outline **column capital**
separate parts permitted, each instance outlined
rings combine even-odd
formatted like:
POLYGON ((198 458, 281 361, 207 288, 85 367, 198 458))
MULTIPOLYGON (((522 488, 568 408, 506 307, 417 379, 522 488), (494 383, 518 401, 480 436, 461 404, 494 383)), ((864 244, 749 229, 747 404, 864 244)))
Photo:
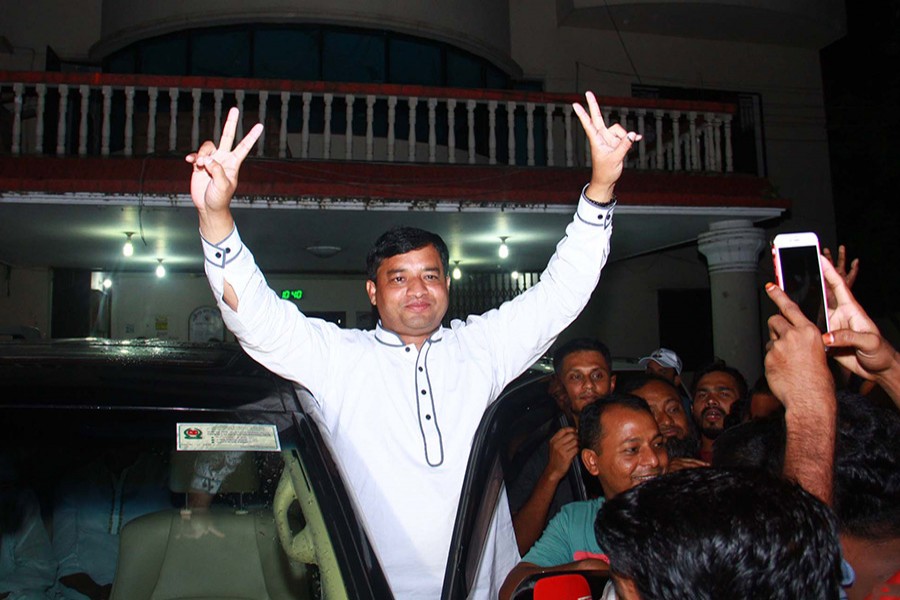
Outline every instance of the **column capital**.
POLYGON ((707 259, 709 273, 730 272, 757 272, 760 252, 765 248, 766 240, 765 232, 761 229, 754 227, 751 221, 745 220, 730 220, 712 223, 708 231, 698 235, 698 249, 707 259))

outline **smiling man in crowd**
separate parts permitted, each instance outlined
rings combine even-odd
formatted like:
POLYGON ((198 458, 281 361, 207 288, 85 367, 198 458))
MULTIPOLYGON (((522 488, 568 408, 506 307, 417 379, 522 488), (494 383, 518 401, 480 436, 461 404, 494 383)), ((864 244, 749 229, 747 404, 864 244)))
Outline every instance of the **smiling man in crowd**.
MULTIPOLYGON (((591 296, 609 252, 615 184, 622 172, 626 153, 639 136, 616 125, 606 128, 593 94, 587 93, 588 109, 574 105, 591 147, 592 177, 578 201, 576 213, 539 283, 496 310, 442 327, 450 286, 447 245, 435 234, 411 228, 394 229, 379 238, 367 258, 366 294, 381 316, 375 331, 346 330, 304 315, 270 289, 235 227, 231 206, 241 164, 263 130, 258 123, 232 151, 238 119, 237 109, 230 110, 218 147, 211 140, 185 159, 192 165, 191 195, 198 212, 208 279, 225 321, 249 355, 274 372, 309 389, 315 398, 318 417, 365 519, 369 535, 396 598, 439 598, 454 524, 473 436, 484 412, 508 384, 547 350, 558 334, 578 316, 591 296)), ((485 556, 517 557, 505 500, 500 502, 498 524, 485 556)), ((474 597, 489 597, 495 584, 482 578, 476 585, 474 597)), ((505 564, 481 565, 483 578, 509 569, 505 564)))

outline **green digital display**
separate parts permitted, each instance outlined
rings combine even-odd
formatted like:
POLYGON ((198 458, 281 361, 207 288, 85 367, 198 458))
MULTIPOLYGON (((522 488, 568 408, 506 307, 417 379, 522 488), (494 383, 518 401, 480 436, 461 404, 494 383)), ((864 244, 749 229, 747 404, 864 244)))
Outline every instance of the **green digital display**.
POLYGON ((281 291, 281 295, 282 299, 287 299, 300 300, 303 296, 303 291, 300 289, 286 289, 281 291))

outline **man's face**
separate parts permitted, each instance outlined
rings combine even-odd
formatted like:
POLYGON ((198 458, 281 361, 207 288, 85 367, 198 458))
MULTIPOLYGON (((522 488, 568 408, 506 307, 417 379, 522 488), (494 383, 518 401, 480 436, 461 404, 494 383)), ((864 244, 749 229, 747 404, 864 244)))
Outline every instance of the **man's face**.
POLYGON ((601 436, 596 448, 583 450, 582 459, 588 471, 599 479, 604 492, 604 496, 608 499, 640 483, 667 472, 668 460, 663 438, 653 417, 645 411, 614 405, 606 409, 601 416, 601 436))
POLYGON ((710 439, 715 439, 724 428, 725 418, 731 413, 733 406, 739 397, 739 391, 737 383, 730 374, 720 371, 713 371, 703 376, 698 383, 693 400, 692 411, 694 419, 704 436, 710 439))
POLYGON ((675 368, 662 366, 654 360, 648 360, 646 367, 646 371, 650 373, 664 378, 676 384, 676 378, 678 374, 675 368))
POLYGON ((559 376, 567 397, 567 405, 563 410, 577 418, 585 407, 614 390, 615 384, 615 376, 610 375, 610 369, 602 353, 594 350, 579 350, 568 354, 564 357, 559 376))
POLYGON ((416 250, 386 258, 378 268, 375 282, 367 281, 366 286, 370 301, 377 308, 383 327, 398 334, 405 343, 419 344, 438 328, 448 308, 450 279, 445 274, 439 253, 432 244, 416 250))
POLYGON ((643 398, 648 404, 664 438, 671 438, 684 439, 690 434, 690 428, 686 412, 679 395, 672 386, 660 381, 651 381, 634 391, 634 395, 643 398))

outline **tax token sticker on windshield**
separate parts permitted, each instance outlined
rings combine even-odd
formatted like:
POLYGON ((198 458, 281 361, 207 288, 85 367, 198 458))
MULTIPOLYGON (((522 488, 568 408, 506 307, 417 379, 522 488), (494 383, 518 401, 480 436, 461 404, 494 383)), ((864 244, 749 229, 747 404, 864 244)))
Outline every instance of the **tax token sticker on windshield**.
POLYGON ((271 424, 239 424, 217 423, 177 423, 177 450, 182 451, 280 451, 281 449, 276 426, 271 424))

